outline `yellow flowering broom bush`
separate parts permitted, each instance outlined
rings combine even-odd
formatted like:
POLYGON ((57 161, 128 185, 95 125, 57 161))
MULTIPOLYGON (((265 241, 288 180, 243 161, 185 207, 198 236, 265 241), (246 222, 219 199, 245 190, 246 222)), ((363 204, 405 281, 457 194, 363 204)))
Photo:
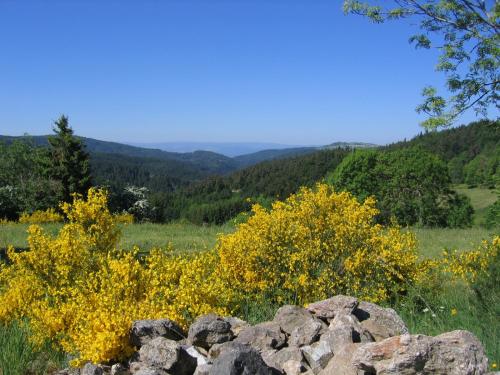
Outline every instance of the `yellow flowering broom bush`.
POLYGON ((451 251, 445 250, 438 264, 440 272, 450 275, 453 280, 464 281, 468 283, 474 283, 480 275, 486 274, 490 265, 498 255, 500 250, 500 236, 495 236, 492 241, 483 241, 477 249, 463 252, 459 252, 455 250, 451 251))
POLYGON ((87 201, 75 196, 74 204, 63 204, 62 208, 69 220, 54 238, 46 235, 41 227, 34 225, 29 228, 29 251, 16 253, 12 247, 8 251, 8 264, 3 264, 0 269, 0 321, 6 321, 23 318, 29 320, 33 343, 40 344, 49 340, 64 351, 76 355, 75 365, 85 361, 102 362, 123 359, 133 351, 128 340, 128 330, 134 320, 144 318, 156 318, 168 316, 185 327, 196 316, 210 312, 225 314, 230 312, 219 302, 224 294, 221 283, 216 280, 211 280, 217 259, 213 251, 181 257, 170 251, 153 250, 143 261, 137 256, 138 250, 126 251, 116 249, 119 235, 112 216, 107 209, 106 193, 101 190, 90 189, 87 201))
POLYGON ((240 224, 236 232, 221 237, 217 245, 220 261, 217 271, 219 277, 238 291, 237 295, 246 298, 269 298, 277 302, 288 302, 304 304, 338 294, 354 295, 373 302, 385 300, 393 292, 401 291, 406 283, 415 281, 421 276, 417 261, 415 241, 413 234, 405 234, 395 227, 387 229, 373 223, 377 210, 372 197, 360 204, 351 194, 344 192, 336 193, 327 185, 319 183, 315 189, 304 188, 283 202, 275 202, 269 212, 257 204, 253 208, 253 214, 246 223, 240 224))
POLYGON ((121 213, 114 214, 114 218, 116 223, 126 224, 130 224, 134 223, 134 215, 126 212, 123 212, 121 213))
POLYGON ((30 224, 35 224, 54 223, 61 222, 65 219, 61 214, 57 213, 54 208, 50 208, 44 211, 42 210, 36 210, 30 214, 25 212, 20 215, 19 219, 19 223, 30 224))
POLYGON ((73 203, 60 206, 68 220, 56 237, 48 236, 40 226, 32 225, 29 229, 29 251, 17 253, 11 247, 7 252, 7 262, 0 265, 0 321, 23 319, 29 323, 33 342, 40 344, 48 340, 61 349, 76 356, 73 364, 78 365, 85 361, 106 362, 125 359, 133 350, 127 338, 132 321, 139 319, 167 317, 186 327, 197 316, 211 312, 226 315, 241 311, 242 304, 249 300, 304 304, 340 293, 352 295, 375 302, 388 299, 392 293, 403 292, 407 284, 428 280, 435 270, 450 272, 464 278, 471 273, 473 268, 483 267, 498 249, 500 238, 493 244, 484 244, 486 254, 452 255, 439 262, 417 263, 414 235, 402 233, 398 228, 385 228, 373 222, 377 212, 373 198, 360 203, 348 193, 337 193, 325 185, 319 185, 314 189, 304 189, 283 202, 276 202, 269 212, 257 204, 247 223, 240 224, 235 233, 221 236, 214 250, 179 256, 173 249, 154 249, 144 258, 139 257, 140 249, 128 251, 117 249, 119 234, 115 219, 108 210, 106 191, 90 189, 86 200, 76 195, 73 203))

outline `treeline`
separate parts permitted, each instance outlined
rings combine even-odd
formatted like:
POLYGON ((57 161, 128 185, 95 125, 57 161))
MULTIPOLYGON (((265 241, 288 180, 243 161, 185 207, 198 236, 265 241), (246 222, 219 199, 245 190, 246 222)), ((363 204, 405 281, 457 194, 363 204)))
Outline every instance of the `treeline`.
POLYGON ((186 187, 173 192, 157 192, 151 194, 151 201, 156 209, 152 216, 155 221, 168 221, 180 219, 185 219, 199 224, 204 223, 222 224, 244 211, 248 211, 253 203, 257 202, 266 206, 270 206, 271 202, 277 199, 284 199, 296 191, 302 186, 312 186, 332 170, 352 151, 348 149, 332 149, 290 158, 267 161, 226 176, 213 176, 202 181, 195 182, 186 187))
POLYGON ((75 137, 72 130, 69 126, 67 117, 63 116, 55 123, 54 130, 55 134, 47 139, 49 145, 45 147, 39 147, 34 143, 23 141, 16 141, 9 144, 0 143, 0 219, 15 220, 24 212, 30 213, 34 211, 57 207, 60 202, 70 202, 74 193, 84 195, 92 185, 90 170, 89 156, 80 140, 75 137))
POLYGON ((230 174, 212 174, 220 167, 225 171, 227 166, 225 157, 219 159, 218 154, 200 152, 176 159, 137 156, 129 153, 144 152, 127 145, 112 144, 112 150, 119 151, 121 146, 128 154, 98 152, 107 144, 89 142, 94 151, 88 155, 81 140, 74 136, 65 119, 65 139, 57 148, 54 140, 44 147, 24 141, 0 145, 0 218, 14 218, 22 212, 53 207, 61 200, 69 201, 71 192, 80 192, 90 184, 107 188, 110 194, 110 207, 112 211, 133 213, 137 220, 164 222, 183 219, 199 224, 208 223, 221 224, 249 210, 255 201, 268 208, 274 200, 283 200, 303 186, 312 186, 325 178, 338 189, 350 191, 361 200, 375 195, 381 212, 378 219, 384 223, 394 219, 405 225, 444 226, 469 226, 472 210, 467 199, 454 193, 450 185, 458 183, 494 187, 499 185, 500 126, 498 121, 482 121, 444 131, 421 134, 410 141, 399 142, 385 147, 362 150, 339 148, 319 151, 286 158, 265 161, 230 174), (189 164, 183 158, 189 158, 189 164))
POLYGON ((466 196, 460 195, 451 189, 451 182, 446 163, 436 155, 431 153, 420 146, 412 146, 395 150, 359 150, 346 157, 340 165, 327 177, 327 181, 338 189, 350 192, 361 201, 375 196, 379 213, 377 218, 380 223, 388 224, 394 219, 401 225, 437 226, 442 227, 462 227, 471 225, 473 211, 470 201, 466 196))
POLYGON ((456 184, 464 183, 470 186, 484 186, 493 187, 498 185, 500 176, 500 121, 495 121, 484 120, 441 131, 431 131, 423 133, 408 141, 399 142, 385 147, 383 149, 391 150, 418 146, 437 155, 447 163, 451 180, 456 184))

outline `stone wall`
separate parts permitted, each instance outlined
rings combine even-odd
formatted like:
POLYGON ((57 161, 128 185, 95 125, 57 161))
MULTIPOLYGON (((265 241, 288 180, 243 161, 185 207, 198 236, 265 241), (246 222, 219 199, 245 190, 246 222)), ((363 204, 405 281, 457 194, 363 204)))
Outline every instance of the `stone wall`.
POLYGON ((337 296, 312 304, 305 308, 294 306, 284 306, 278 310, 273 320, 252 326, 238 318, 209 315, 200 317, 192 324, 187 333, 169 319, 136 321, 131 328, 130 339, 138 350, 127 362, 105 365, 88 363, 80 370, 62 370, 60 374, 77 372, 81 375, 194 375, 267 375, 275 374, 298 375, 362 375, 403 374, 481 375, 487 373, 488 361, 481 343, 471 332, 458 330, 433 337, 421 335, 410 335, 405 324, 394 310, 345 296, 337 296))

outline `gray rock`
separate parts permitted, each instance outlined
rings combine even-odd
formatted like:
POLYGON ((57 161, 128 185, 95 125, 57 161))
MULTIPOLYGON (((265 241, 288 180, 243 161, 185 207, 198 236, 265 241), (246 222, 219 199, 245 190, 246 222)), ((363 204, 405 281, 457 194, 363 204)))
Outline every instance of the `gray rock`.
POLYGON ((310 304, 305 308, 315 316, 322 319, 327 320, 333 319, 335 316, 341 313, 344 314, 351 314, 358 305, 358 301, 356 298, 342 295, 338 295, 328 299, 310 304))
POLYGON ((81 368, 74 368, 70 367, 72 368, 67 368, 60 370, 55 373, 55 375, 80 375, 81 370, 79 369, 81 368))
POLYGON ((242 330, 234 341, 238 343, 251 346, 260 351, 272 349, 278 349, 284 346, 286 342, 286 336, 281 330, 280 325, 273 322, 267 322, 248 327, 242 330))
POLYGON ((193 375, 209 375, 212 365, 210 364, 202 364, 204 365, 199 365, 196 369, 193 375))
POLYGON ((157 337, 141 347, 139 351, 139 362, 150 368, 165 371, 177 375, 192 375, 197 365, 197 360, 189 355, 181 345, 174 341, 161 337, 157 337))
POLYGON ((320 320, 314 317, 309 311, 304 308, 297 306, 288 305, 281 307, 276 313, 273 322, 277 323, 281 328, 284 332, 290 335, 296 327, 303 326, 311 322, 319 322, 322 326, 322 330, 326 330, 326 324, 320 320))
POLYGON ((250 326, 250 324, 243 320, 235 317, 224 317, 223 319, 229 323, 231 327, 231 332, 232 330, 234 337, 238 336, 241 331, 246 328, 250 326))
POLYGON ((308 345, 318 340, 321 332, 324 328, 324 326, 321 322, 313 320, 308 320, 302 325, 294 328, 290 335, 288 342, 290 346, 301 347, 299 346, 308 345))
POLYGON ((389 338, 379 342, 362 345, 354 354, 352 360, 353 365, 359 370, 380 375, 394 375, 398 374, 413 375, 427 374, 450 375, 482 375, 487 371, 488 362, 481 344, 474 335, 467 331, 453 331, 434 337, 407 334, 389 338))
POLYGON ((231 342, 228 342, 220 344, 216 344, 212 345, 212 346, 208 352, 208 360, 211 361, 212 361, 218 357, 223 349, 223 347, 227 344, 233 343, 233 341, 229 341, 231 342))
POLYGON ((408 330, 404 322, 394 310, 390 308, 384 308, 372 303, 362 301, 352 313, 357 317, 361 324, 372 336, 377 341, 383 340, 390 337, 402 335, 408 333, 408 330))
POLYGON ((99 366, 90 363, 86 363, 82 369, 80 373, 82 375, 101 375, 104 373, 103 369, 99 366))
POLYGON ((180 340, 184 338, 185 334, 180 326, 176 323, 168 319, 160 319, 156 320, 139 320, 133 322, 130 332, 130 340, 131 344, 137 347, 140 347, 153 339, 157 337, 164 337, 173 340, 180 340))
POLYGON ((209 375, 276 375, 281 373, 279 371, 266 365, 258 351, 246 345, 238 344, 232 346, 227 350, 223 351, 214 362, 210 370, 209 375))
POLYGON ((330 360, 334 355, 334 354, 330 346, 327 342, 321 340, 308 346, 305 346, 301 348, 303 354, 312 371, 316 374, 320 371, 325 368, 330 360))
POLYGON ((138 370, 132 373, 135 375, 169 375, 168 373, 162 370, 157 369, 150 367, 145 366, 137 369, 138 370))
POLYGON ((200 353, 200 351, 194 347, 189 345, 185 346, 181 346, 189 355, 197 360, 197 364, 198 366, 203 365, 208 363, 207 357, 200 353))
POLYGON ((364 344, 358 343, 350 343, 352 344, 347 344, 338 349, 334 354, 333 358, 330 360, 325 368, 319 372, 319 375, 358 375, 357 369, 352 363, 352 359, 353 355, 358 348, 364 344))
POLYGON ((285 362, 282 367, 283 371, 286 375, 298 375, 304 373, 307 369, 304 365, 302 361, 290 360, 286 362, 285 362))
POLYGON ((189 329, 188 336, 188 342, 193 345, 201 347, 208 350, 212 345, 229 341, 234 337, 233 333, 231 330, 231 324, 223 318, 213 314, 208 314, 196 319, 189 329))
POLYGON ((374 340, 370 334, 360 323, 355 316, 338 314, 331 322, 328 331, 321 336, 321 341, 326 341, 330 346, 334 353, 347 344, 363 342, 373 342, 374 340))
MULTIPOLYGON (((261 353, 263 359, 266 364, 270 367, 272 367, 284 372, 287 373, 284 367, 285 363, 292 361, 296 362, 300 364, 300 368, 305 370, 306 366, 305 360, 301 350, 296 347, 287 347, 278 351, 272 350, 261 353)), ((288 366, 291 369, 293 364, 289 363, 288 366)))
POLYGON ((117 364, 112 365, 110 371, 110 375, 129 375, 130 373, 129 369, 127 367, 120 363, 115 363, 117 364))

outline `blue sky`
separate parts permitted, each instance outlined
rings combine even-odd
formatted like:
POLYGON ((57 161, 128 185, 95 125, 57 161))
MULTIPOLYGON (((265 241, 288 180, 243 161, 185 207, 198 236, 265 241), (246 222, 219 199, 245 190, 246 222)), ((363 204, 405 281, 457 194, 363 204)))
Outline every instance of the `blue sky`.
MULTIPOLYGON (((273 142, 289 144, 324 144, 336 141, 362 141, 380 144, 411 137, 421 131, 414 109, 421 99, 420 92, 425 85, 443 86, 444 78, 434 71, 436 52, 415 50, 407 40, 416 27, 400 22, 375 25, 363 18, 343 15, 340 0, 201 0, 159 1, 137 0, 50 0, 28 1, 0 0, 0 134, 50 134, 52 122, 61 114, 67 114, 76 133, 83 136, 122 142, 171 142, 175 141, 218 142, 273 142)), ((474 115, 468 113, 462 122, 473 120, 474 115)))

